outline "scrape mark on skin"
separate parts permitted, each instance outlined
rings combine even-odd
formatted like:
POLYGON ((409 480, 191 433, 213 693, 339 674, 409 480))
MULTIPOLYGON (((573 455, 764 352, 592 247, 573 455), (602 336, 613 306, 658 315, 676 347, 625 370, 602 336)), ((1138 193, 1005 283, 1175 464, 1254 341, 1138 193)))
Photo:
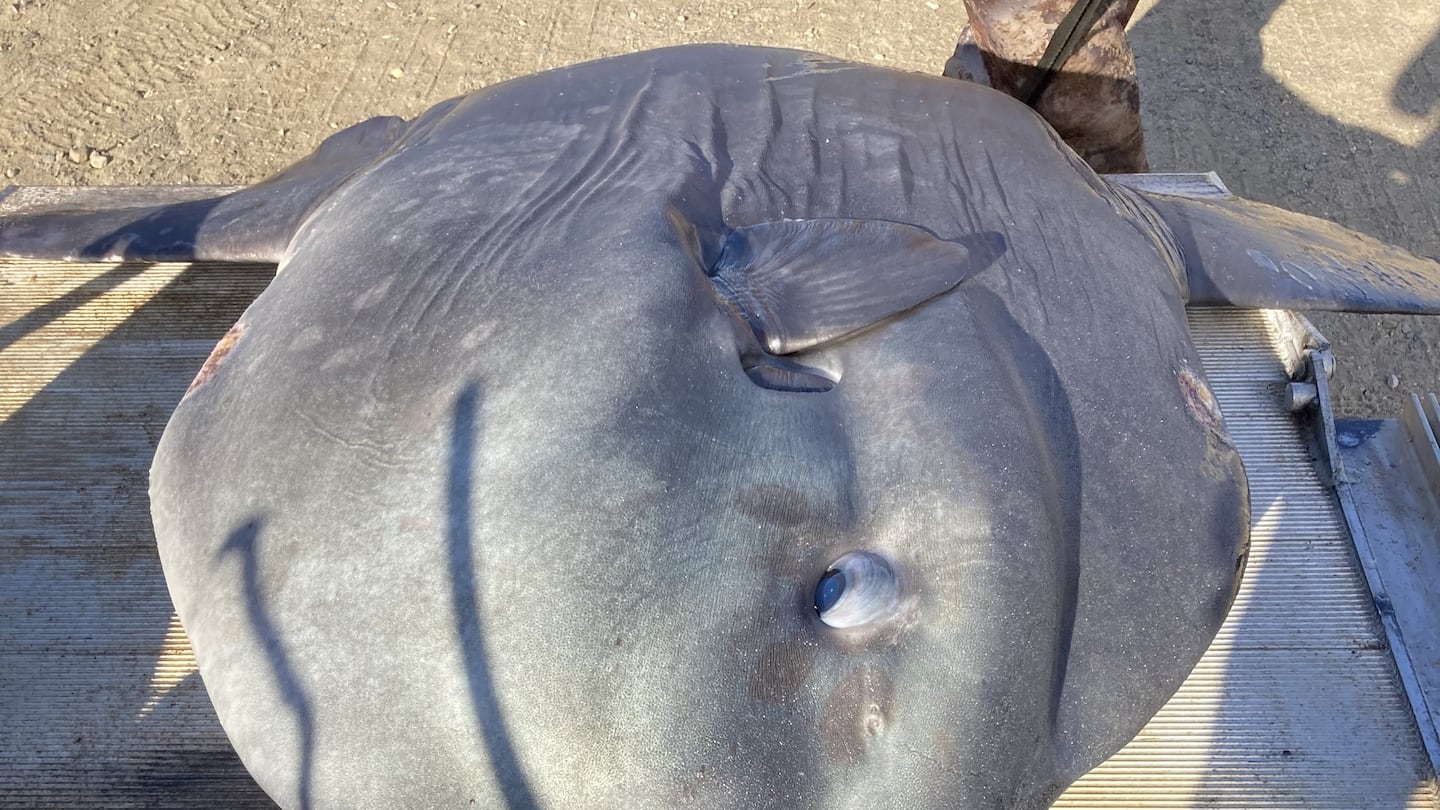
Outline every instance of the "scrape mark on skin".
POLYGON ((1218 402, 1204 380, 1194 372, 1183 361, 1176 376, 1189 413, 1193 419, 1207 428, 1210 432, 1218 434, 1224 438, 1225 443, 1229 443, 1228 435, 1225 430, 1222 414, 1218 402))
POLYGON ((815 652, 814 647, 797 640, 770 643, 764 647, 749 680, 748 691, 751 698, 757 702, 767 704, 782 703, 794 698, 807 681, 812 670, 815 652))
POLYGON ((207 358, 201 369, 188 387, 184 396, 188 396, 211 379, 248 327, 242 320, 233 325, 220 340, 207 358))
POLYGON ((859 762, 872 742, 882 736, 893 712, 893 685, 887 673, 866 665, 851 673, 832 690, 821 713, 819 731, 826 759, 831 763, 852 764, 859 762))
POLYGON ((1206 448, 1204 470, 1206 475, 1216 480, 1227 480, 1237 474, 1240 463, 1238 454, 1229 437, 1218 402, 1202 377, 1194 372, 1182 361, 1180 369, 1176 373, 1177 380, 1191 418, 1206 428, 1206 448))
POLYGON ((765 82, 772 82, 820 74, 842 72, 854 69, 854 65, 835 59, 815 54, 802 57, 794 63, 772 65, 771 74, 765 77, 765 82))

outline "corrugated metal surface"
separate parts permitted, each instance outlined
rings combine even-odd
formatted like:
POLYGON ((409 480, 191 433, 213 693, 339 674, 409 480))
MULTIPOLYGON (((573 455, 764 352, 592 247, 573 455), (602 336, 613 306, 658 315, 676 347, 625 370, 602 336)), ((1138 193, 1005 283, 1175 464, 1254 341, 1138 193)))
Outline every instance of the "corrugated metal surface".
POLYGON ((269 802, 239 764, 210 706, 183 631, 175 620, 151 535, 146 494, 148 461, 170 412, 217 339, 272 276, 271 268, 120 264, 88 265, 0 262, 0 807, 264 807, 269 802))
MULTIPOLYGON (((154 445, 172 408, 211 347, 270 277, 268 267, 73 265, 0 261, 0 730, 0 806, 264 806, 267 802, 231 752, 203 691, 182 630, 174 620, 150 534, 145 475, 154 445)), ((1067 792, 1062 807, 1235 807, 1434 808, 1440 805, 1331 495, 1316 481, 1299 431, 1278 404, 1284 378, 1263 314, 1199 311, 1192 320, 1212 382, 1251 474, 1256 537, 1247 576, 1231 620, 1181 692, 1129 747, 1067 792)))
POLYGON ((1226 625, 1179 692, 1130 745, 1068 790, 1056 807, 1151 808, 1440 808, 1440 798, 1333 494, 1321 484, 1299 427, 1282 406, 1285 370, 1273 346, 1278 337, 1273 315, 1229 310, 1191 311, 1191 327, 1233 439, 1247 466, 1252 499, 1252 550, 1241 589, 1226 625))

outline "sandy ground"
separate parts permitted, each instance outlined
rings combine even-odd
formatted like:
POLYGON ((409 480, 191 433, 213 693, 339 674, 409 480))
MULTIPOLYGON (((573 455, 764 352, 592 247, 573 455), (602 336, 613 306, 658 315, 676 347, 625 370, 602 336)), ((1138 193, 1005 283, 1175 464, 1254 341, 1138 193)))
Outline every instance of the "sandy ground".
MULTIPOLYGON (((25 185, 236 183, 256 181, 302 155, 335 129, 377 113, 414 115, 435 102, 506 78, 609 54, 687 42, 724 41, 806 48, 882 65, 938 73, 964 17, 959 0, 729 0, 696 4, 669 0, 491 2, 258 0, 0 0, 0 182, 25 185)), ((1146 0, 1130 32, 1139 61, 1152 166, 1158 171, 1216 170, 1237 193, 1339 222, 1421 253, 1440 256, 1440 4, 1415 0, 1146 0)), ((1314 319, 1337 346, 1340 411, 1370 415, 1394 414, 1405 391, 1440 388, 1440 319, 1322 315, 1314 319)))

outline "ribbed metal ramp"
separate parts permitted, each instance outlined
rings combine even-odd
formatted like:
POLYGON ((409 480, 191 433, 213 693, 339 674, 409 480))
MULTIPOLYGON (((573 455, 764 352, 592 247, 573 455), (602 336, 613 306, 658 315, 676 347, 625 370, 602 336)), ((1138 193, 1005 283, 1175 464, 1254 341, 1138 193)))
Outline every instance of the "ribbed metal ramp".
POLYGON ((165 586, 149 521, 147 487, 149 460, 170 413, 213 345, 273 275, 272 269, 197 265, 61 264, 0 261, 0 807, 269 807, 269 802, 239 763, 215 717, 165 586))
POLYGON ((1069 808, 1333 808, 1339 810, 1440 807, 1440 797, 1333 492, 1322 484, 1302 429, 1282 403, 1287 377, 1281 313, 1192 309, 1189 324, 1233 440, 1245 463, 1251 492, 1252 546, 1241 589, 1223 630, 1177 694, 1127 747, 1074 785, 1056 806, 1069 808))
MULTIPOLYGON (((150 534, 145 472, 167 417, 209 350, 271 276, 268 267, 79 265, 0 261, 0 807, 260 807, 269 804, 235 758, 210 706, 183 632, 174 619, 150 534)), ((1250 473, 1255 531, 1247 577, 1230 621, 1183 689, 1130 746, 1067 792, 1061 807, 1436 808, 1440 802, 1332 496, 1317 480, 1299 430, 1279 402, 1285 380, 1271 315, 1211 310, 1191 316, 1208 372, 1250 473)))

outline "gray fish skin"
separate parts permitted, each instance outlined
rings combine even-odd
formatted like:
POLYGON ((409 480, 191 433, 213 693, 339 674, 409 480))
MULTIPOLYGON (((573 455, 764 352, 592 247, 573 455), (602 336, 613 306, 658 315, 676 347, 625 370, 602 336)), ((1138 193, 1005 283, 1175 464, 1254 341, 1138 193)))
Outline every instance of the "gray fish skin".
MULTIPOLYGON (((1181 287, 1154 237, 1028 107, 987 88, 778 50, 699 45, 621 57, 500 84, 428 112, 372 156, 255 203, 286 211, 229 253, 280 256, 277 279, 252 305, 176 410, 152 467, 153 518, 168 584, 220 719, 249 771, 283 807, 446 806, 581 808, 1046 808, 1067 785, 1124 745, 1173 693, 1214 636, 1233 597, 1248 538, 1246 482, 1187 331, 1181 287), (794 306, 755 328, 709 277, 730 233, 767 222, 840 219, 901 223, 961 247, 966 267, 872 312, 855 279, 869 268, 877 294, 909 282, 905 258, 857 245, 832 282, 858 303, 813 324, 794 306), (871 625, 841 630, 822 624, 810 605, 829 563, 856 549, 885 557, 900 581, 896 611, 871 625), (835 382, 826 393, 767 389, 746 372, 769 330, 821 339, 779 360, 835 382)), ((0 232, 0 251, 35 244, 33 221, 0 232)), ((806 271, 804 300, 824 301, 825 274, 806 271)), ((171 250, 205 252, 206 234, 171 250)))
MULTIPOLYGON (((154 517, 167 579, 221 720, 250 771, 283 806, 449 805, 575 807, 1046 807, 1063 787, 1127 742, 1179 684, 1217 631, 1234 590, 1248 524, 1243 470, 1218 421, 1195 416, 1204 385, 1174 280, 1142 233, 1116 214, 1105 188, 1026 107, 987 89, 783 51, 704 46, 625 57, 496 85, 412 126, 385 155, 321 199, 287 245, 278 277, 242 319, 232 346, 174 413, 151 473, 154 517), (706 273, 734 228, 825 217, 901 222, 963 246, 981 265, 955 289, 852 336, 790 356, 839 380, 827 394, 766 390, 744 375, 736 330, 706 273), (852 549, 882 554, 901 577, 903 610, 878 626, 839 631, 818 622, 809 603, 827 565, 852 549)), ((856 255, 886 285, 885 257, 856 255)))

